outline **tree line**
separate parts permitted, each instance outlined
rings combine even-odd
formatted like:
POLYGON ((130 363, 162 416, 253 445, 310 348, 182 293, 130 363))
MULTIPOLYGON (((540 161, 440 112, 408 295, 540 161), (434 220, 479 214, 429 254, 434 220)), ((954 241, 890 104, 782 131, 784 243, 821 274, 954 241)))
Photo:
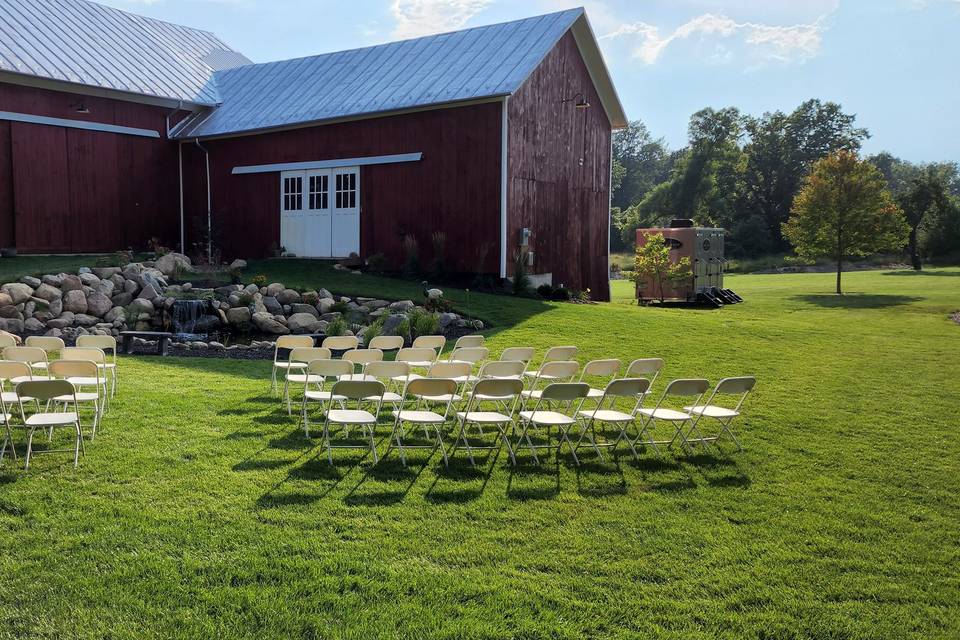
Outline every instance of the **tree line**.
MULTIPOLYGON (((662 138, 655 138, 641 121, 633 121, 628 128, 614 135, 611 248, 615 251, 631 250, 637 228, 663 226, 672 218, 693 218, 698 225, 723 227, 727 230, 726 247, 728 257, 749 258, 789 252, 794 244, 784 231, 797 197, 819 161, 835 155, 860 160, 861 145, 871 134, 864 128, 856 126, 855 115, 844 112, 839 104, 813 99, 803 103, 790 113, 775 111, 756 117, 741 113, 737 108, 703 109, 693 114, 688 125, 688 145, 679 150, 670 150, 662 138)), ((861 159, 881 176, 882 185, 901 212, 908 228, 905 250, 916 269, 924 259, 960 257, 960 170, 956 162, 911 163, 884 152, 861 159)))

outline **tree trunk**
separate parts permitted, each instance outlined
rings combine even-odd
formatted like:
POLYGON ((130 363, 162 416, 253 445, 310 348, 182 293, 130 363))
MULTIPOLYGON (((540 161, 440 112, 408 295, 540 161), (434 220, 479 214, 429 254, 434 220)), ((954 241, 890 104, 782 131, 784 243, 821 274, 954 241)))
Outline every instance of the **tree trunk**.
POLYGON ((842 232, 839 228, 837 234, 837 257, 836 255, 837 265, 836 292, 837 295, 842 295, 841 280, 843 257, 842 232))
POLYGON ((910 231, 908 244, 912 266, 914 270, 919 271, 923 268, 919 254, 917 238, 918 234, 918 228, 912 226, 910 231))

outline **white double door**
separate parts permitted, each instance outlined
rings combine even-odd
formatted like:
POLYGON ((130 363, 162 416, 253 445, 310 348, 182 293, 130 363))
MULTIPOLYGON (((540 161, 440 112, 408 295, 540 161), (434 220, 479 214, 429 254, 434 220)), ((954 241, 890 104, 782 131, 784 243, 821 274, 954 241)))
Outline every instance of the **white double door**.
POLYGON ((360 252, 360 188, 358 167, 296 171, 281 172, 281 245, 289 252, 302 257, 341 258, 360 252))

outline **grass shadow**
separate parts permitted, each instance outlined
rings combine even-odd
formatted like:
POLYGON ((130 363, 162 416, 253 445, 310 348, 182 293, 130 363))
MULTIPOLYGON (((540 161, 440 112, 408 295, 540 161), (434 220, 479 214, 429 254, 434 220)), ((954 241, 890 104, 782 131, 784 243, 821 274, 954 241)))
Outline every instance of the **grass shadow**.
POLYGON ((830 309, 879 309, 906 305, 923 301, 921 297, 903 295, 847 293, 842 295, 830 294, 810 294, 791 296, 791 300, 830 309))
POLYGON ((912 277, 960 277, 960 270, 937 270, 933 271, 923 270, 919 271, 911 270, 899 270, 895 271, 886 271, 880 275, 889 276, 912 277))
POLYGON ((500 454, 500 448, 484 451, 482 455, 474 455, 474 461, 483 461, 480 466, 472 466, 467 458, 450 458, 448 465, 436 469, 434 479, 424 498, 435 504, 447 503, 452 504, 461 504, 478 499, 486 488, 495 467, 500 454), (480 487, 472 486, 454 485, 450 487, 437 488, 442 480, 461 483, 481 481, 480 487))

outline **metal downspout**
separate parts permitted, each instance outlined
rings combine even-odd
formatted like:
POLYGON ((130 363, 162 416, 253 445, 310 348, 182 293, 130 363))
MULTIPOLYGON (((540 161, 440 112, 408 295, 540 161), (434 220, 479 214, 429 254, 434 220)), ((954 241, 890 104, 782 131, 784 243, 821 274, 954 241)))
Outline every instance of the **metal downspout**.
POLYGON ((207 243, 207 252, 208 264, 212 263, 212 189, 210 175, 210 168, 209 151, 200 144, 199 138, 195 138, 195 144, 205 155, 206 180, 207 192, 207 232, 208 236, 207 243))

